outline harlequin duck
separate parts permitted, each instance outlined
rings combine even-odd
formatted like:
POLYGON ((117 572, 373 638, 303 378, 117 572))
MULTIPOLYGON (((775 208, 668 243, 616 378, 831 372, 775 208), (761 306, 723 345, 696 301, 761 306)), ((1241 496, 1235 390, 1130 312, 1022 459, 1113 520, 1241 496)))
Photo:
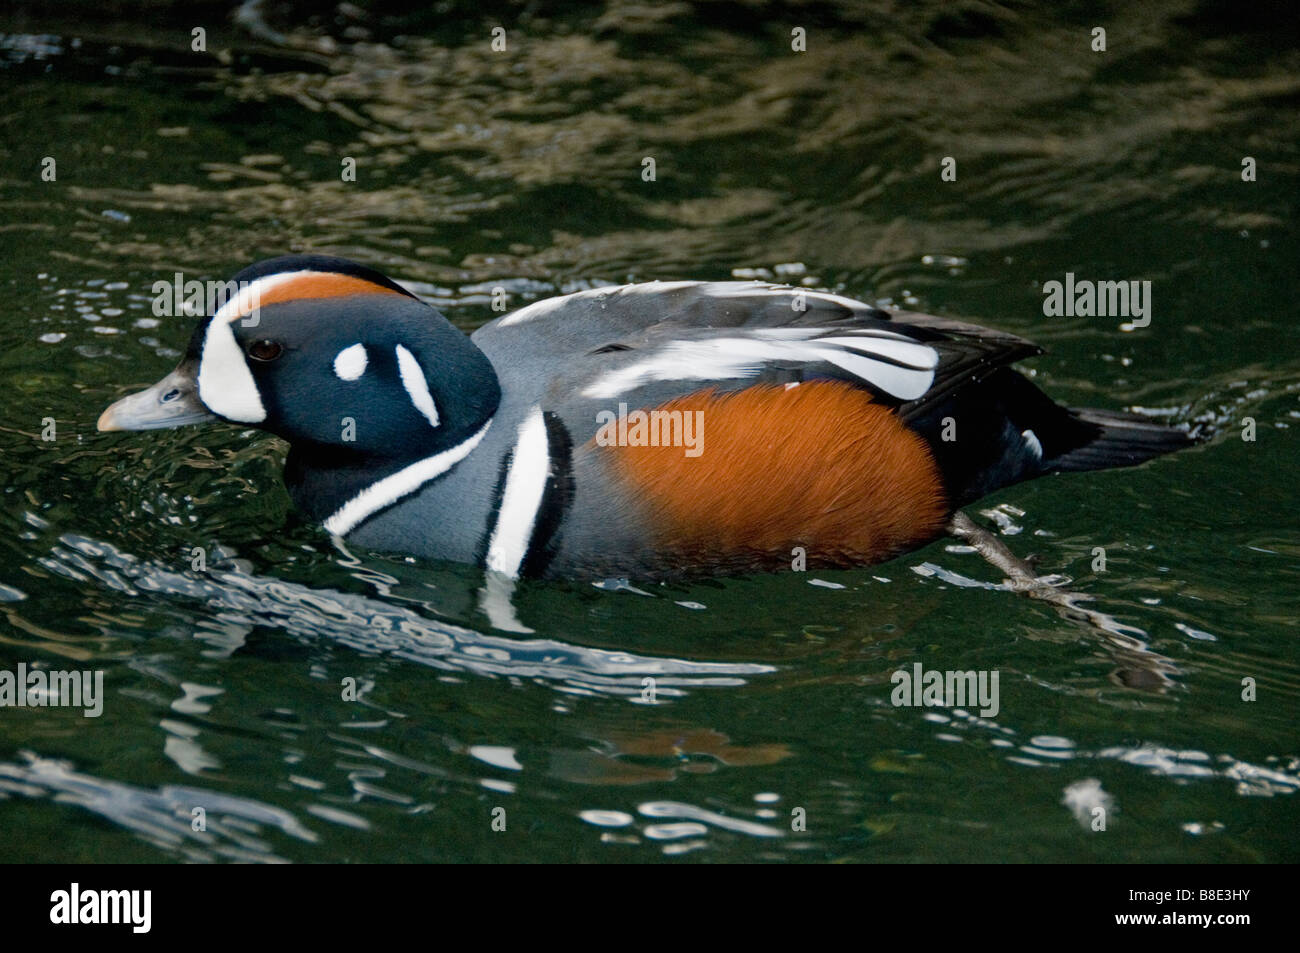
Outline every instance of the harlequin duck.
POLYGON ((1060 407, 1009 365, 1042 350, 1011 334, 924 314, 885 311, 836 294, 751 282, 671 281, 598 288, 537 302, 491 322, 468 337, 403 287, 372 269, 342 259, 311 255, 266 260, 235 275, 240 291, 199 323, 179 367, 153 387, 115 402, 99 418, 99 430, 141 430, 218 420, 262 428, 289 441, 285 479, 294 504, 328 531, 365 547, 480 565, 508 576, 663 577, 786 569, 800 547, 809 567, 844 567, 878 562, 934 540, 957 509, 999 488, 1045 474, 1132 465, 1195 442, 1192 435, 1131 414, 1060 407))

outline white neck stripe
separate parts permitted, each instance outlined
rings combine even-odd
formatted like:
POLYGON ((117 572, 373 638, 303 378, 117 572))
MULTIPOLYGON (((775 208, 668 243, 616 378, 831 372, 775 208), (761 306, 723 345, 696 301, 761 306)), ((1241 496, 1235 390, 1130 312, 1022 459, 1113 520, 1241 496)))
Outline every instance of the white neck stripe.
POLYGON ((333 535, 344 536, 368 517, 415 491, 433 479, 448 471, 475 449, 487 433, 492 422, 490 418, 480 430, 460 444, 417 462, 363 489, 324 522, 325 529, 333 535))
POLYGON ((537 516, 542 504, 550 468, 549 443, 544 417, 539 407, 534 407, 518 430, 519 435, 513 453, 484 566, 512 578, 518 576, 534 532, 537 516))

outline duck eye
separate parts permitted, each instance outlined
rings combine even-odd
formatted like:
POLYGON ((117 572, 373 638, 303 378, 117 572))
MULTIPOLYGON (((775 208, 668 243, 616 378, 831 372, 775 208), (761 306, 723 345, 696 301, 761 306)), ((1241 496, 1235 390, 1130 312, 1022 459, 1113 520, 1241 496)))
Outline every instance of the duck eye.
POLYGON ((248 355, 254 359, 263 362, 268 362, 276 359, 283 353, 283 346, 277 342, 269 340, 259 340, 252 343, 247 350, 248 355))

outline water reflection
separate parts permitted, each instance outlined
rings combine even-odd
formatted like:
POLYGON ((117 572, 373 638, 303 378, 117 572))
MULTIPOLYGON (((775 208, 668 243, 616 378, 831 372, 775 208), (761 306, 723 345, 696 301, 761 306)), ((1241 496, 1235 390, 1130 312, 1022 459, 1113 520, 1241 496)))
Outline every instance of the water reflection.
POLYGON ((647 688, 642 680, 653 677, 656 697, 680 697, 687 689, 745 685, 746 678, 776 672, 773 666, 759 663, 694 661, 583 647, 553 639, 518 640, 486 634, 426 618, 407 608, 349 593, 307 587, 272 578, 214 569, 206 573, 178 572, 123 552, 110 544, 66 533, 49 556, 38 561, 46 569, 84 582, 92 578, 108 588, 129 595, 150 594, 196 600, 204 605, 209 629, 195 635, 211 644, 215 657, 226 657, 238 650, 254 626, 270 626, 297 638, 330 640, 365 653, 378 652, 445 671, 534 679, 554 683, 568 693, 592 693, 640 699, 647 688))
POLYGON ((269 830, 310 844, 318 841, 318 835, 285 810, 209 788, 166 785, 152 789, 98 777, 78 771, 64 761, 22 751, 18 762, 0 762, 0 794, 33 798, 48 798, 57 803, 84 809, 132 833, 172 857, 192 862, 220 860, 263 863, 284 861, 267 835, 269 830))

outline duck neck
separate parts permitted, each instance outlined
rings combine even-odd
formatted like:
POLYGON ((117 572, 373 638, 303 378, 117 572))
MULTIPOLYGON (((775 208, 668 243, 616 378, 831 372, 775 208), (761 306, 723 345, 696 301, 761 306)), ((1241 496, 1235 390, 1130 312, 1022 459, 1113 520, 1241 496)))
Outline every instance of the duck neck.
POLYGON ((356 453, 340 455, 338 447, 292 445, 286 461, 285 483, 295 504, 311 521, 322 523, 331 534, 345 535, 375 514, 416 493, 425 486, 449 472, 477 448, 493 422, 489 417, 476 430, 447 445, 399 458, 375 458, 356 453))

